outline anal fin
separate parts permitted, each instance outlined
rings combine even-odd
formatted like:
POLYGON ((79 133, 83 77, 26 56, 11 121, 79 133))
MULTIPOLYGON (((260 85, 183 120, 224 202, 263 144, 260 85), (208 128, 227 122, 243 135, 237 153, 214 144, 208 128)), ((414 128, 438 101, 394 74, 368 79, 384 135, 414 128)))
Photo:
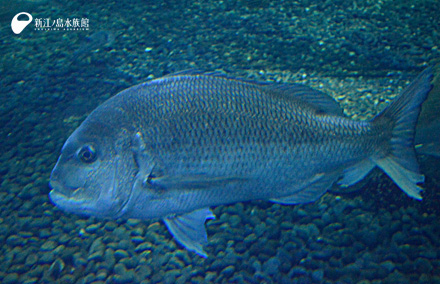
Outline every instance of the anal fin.
POLYGON ((337 179, 339 176, 339 173, 322 174, 317 178, 310 184, 306 186, 301 190, 289 196, 278 198, 270 199, 270 201, 286 205, 291 205, 305 203, 313 202, 320 198, 330 187, 337 179))
POLYGON ((373 162, 369 159, 365 159, 360 162, 344 170, 344 174, 343 178, 339 181, 338 182, 339 185, 348 187, 349 186, 354 184, 361 180, 375 167, 375 163, 373 162))

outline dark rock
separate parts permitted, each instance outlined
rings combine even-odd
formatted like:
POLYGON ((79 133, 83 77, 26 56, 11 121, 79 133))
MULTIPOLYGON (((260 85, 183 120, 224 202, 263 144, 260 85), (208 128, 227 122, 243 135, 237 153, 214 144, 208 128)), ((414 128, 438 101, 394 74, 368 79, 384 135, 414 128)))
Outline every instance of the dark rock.
POLYGON ((213 283, 217 277, 217 274, 214 272, 207 272, 205 275, 205 279, 206 283, 213 283))
POLYGON ((430 273, 433 269, 433 265, 427 259, 419 257, 414 262, 414 264, 418 273, 430 273))
POLYGON ((19 277, 17 273, 11 273, 9 274, 8 274, 3 278, 2 283, 5 284, 13 284, 18 283, 19 277))
POLYGON ((26 259, 25 264, 26 265, 30 267, 34 265, 34 264, 38 262, 38 255, 33 253, 32 253, 28 255, 26 259))
POLYGON ((324 270, 320 269, 316 270, 314 270, 311 274, 311 278, 317 282, 321 283, 324 277, 324 270))
POLYGON ((396 283, 403 284, 410 284, 410 282, 408 278, 406 277, 401 273, 396 270, 386 278, 384 279, 383 283, 386 284, 392 284, 396 283))
POLYGON ((64 261, 58 258, 52 263, 52 264, 49 269, 49 274, 55 279, 57 279, 61 274, 65 266, 64 261))
POLYGON ((230 265, 226 267, 221 271, 221 273, 220 274, 225 276, 226 277, 231 277, 233 274, 235 270, 235 267, 231 265, 230 265))
POLYGON ((307 275, 307 270, 303 267, 299 266, 295 266, 289 271, 288 275, 290 279, 292 279, 303 275, 307 275))
POLYGON ((277 274, 279 273, 279 269, 281 264, 278 258, 276 257, 271 257, 270 259, 263 264, 263 271, 264 273, 272 276, 277 274))

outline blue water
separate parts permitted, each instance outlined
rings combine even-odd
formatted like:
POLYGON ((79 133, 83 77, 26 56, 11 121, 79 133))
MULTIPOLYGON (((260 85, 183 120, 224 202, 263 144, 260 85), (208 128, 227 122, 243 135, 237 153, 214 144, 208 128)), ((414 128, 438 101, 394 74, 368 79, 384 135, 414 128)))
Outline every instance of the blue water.
POLYGON ((0 183, 0 283, 440 283, 439 159, 431 156, 419 155, 421 169, 426 177, 423 201, 411 200, 379 170, 373 172, 354 189, 343 190, 336 187, 315 203, 296 206, 283 206, 264 201, 234 204, 212 208, 218 219, 207 221, 209 242, 205 249, 210 257, 204 259, 178 245, 160 221, 104 220, 82 217, 60 211, 50 203, 48 180, 63 143, 71 133, 94 108, 119 91, 146 80, 187 69, 222 70, 231 75, 266 81, 301 82, 329 93, 355 118, 367 117, 381 109, 413 78, 428 65, 435 66, 440 58, 438 40, 440 2, 436 1, 280 1, 250 0, 200 1, 67 1, 24 0, 13 3, 0 1, 1 42, 0 91, 0 183), (24 11, 30 13, 34 19, 19 35, 14 34, 10 27, 13 16, 24 11), (67 27, 67 22, 72 24, 77 20, 80 28, 67 27), (37 26, 47 22, 51 27, 37 26))

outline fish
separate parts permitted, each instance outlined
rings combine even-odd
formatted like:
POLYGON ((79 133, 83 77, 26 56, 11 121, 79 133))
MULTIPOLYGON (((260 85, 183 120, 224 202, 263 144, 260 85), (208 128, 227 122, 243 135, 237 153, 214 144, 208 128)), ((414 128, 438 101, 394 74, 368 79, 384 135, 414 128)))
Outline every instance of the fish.
POLYGON ((304 85, 257 82, 217 73, 183 72, 152 80, 129 88, 115 95, 96 108, 69 137, 63 146, 58 160, 50 176, 50 198, 55 206, 67 212, 102 218, 132 218, 144 220, 162 219, 177 242, 187 249, 203 257, 209 256, 203 247, 208 243, 205 221, 215 218, 210 207, 254 200, 266 200, 284 205, 293 205, 317 201, 335 182, 342 186, 349 186, 361 180, 377 165, 409 196, 420 201, 424 176, 420 173, 414 149, 414 132, 421 105, 431 88, 432 69, 427 68, 389 105, 373 119, 366 121, 355 121, 345 116, 337 102, 327 95, 304 85))

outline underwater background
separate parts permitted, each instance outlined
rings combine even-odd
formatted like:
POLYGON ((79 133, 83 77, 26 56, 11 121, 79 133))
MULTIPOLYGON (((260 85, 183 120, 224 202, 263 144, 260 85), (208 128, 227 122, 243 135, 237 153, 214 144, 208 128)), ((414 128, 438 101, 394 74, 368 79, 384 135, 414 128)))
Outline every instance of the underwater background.
MULTIPOLYGON (((440 165, 437 157, 419 154, 421 169, 425 176, 423 201, 408 198, 382 171, 376 169, 357 185, 346 190, 335 187, 315 203, 286 207, 266 201, 240 203, 212 208, 217 219, 207 221, 208 241, 206 259, 186 250, 174 240, 162 222, 133 220, 101 220, 62 212, 50 203, 48 180, 64 142, 94 108, 123 89, 150 79, 187 69, 214 71, 221 70, 231 75, 262 81, 302 83, 332 95, 352 119, 369 119, 384 108, 426 66, 436 66, 440 60, 440 2, 436 0, 361 0, 357 1, 327 0, 318 1, 306 0, 289 1, 247 0, 201 1, 179 0, 88 1, 0 0, 0 74, 0 283, 363 283, 440 283, 440 165), (72 19, 88 19, 88 29, 71 30, 36 28, 36 19, 52 21, 72 19), (11 31, 11 20, 18 12, 29 12, 35 20, 18 35, 11 31)), ((436 84, 430 96, 440 93, 436 84)))

